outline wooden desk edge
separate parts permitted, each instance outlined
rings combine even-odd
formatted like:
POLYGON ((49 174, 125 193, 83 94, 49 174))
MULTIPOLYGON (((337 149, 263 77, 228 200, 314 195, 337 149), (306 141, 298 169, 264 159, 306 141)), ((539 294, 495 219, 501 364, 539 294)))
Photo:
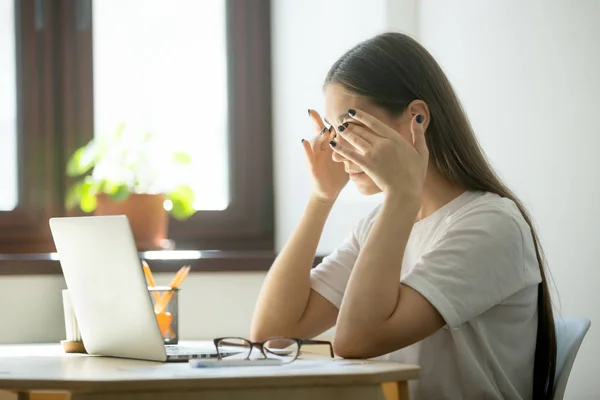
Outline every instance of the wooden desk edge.
POLYGON ((206 378, 199 379, 187 378, 181 379, 175 378, 171 379, 123 380, 102 380, 87 381, 49 380, 5 381, 0 380, 0 390, 19 392, 53 390, 75 393, 107 393, 112 392, 171 391, 175 389, 182 391, 233 388, 254 388, 302 386, 337 386, 382 384, 392 382, 403 382, 418 379, 420 374, 420 367, 410 365, 403 365, 407 369, 399 371, 379 372, 375 374, 349 374, 342 377, 336 376, 334 383, 330 375, 311 375, 289 376, 206 378))

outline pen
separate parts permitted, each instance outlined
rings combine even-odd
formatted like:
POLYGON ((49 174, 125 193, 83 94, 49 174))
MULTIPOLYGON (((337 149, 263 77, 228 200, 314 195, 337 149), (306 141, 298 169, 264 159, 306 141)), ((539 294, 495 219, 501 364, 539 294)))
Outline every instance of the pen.
POLYGON ((235 367, 243 367, 266 366, 282 366, 282 360, 276 359, 267 359, 247 360, 243 360, 235 359, 231 360, 227 359, 223 360, 199 359, 192 359, 188 361, 192 368, 212 368, 235 367))

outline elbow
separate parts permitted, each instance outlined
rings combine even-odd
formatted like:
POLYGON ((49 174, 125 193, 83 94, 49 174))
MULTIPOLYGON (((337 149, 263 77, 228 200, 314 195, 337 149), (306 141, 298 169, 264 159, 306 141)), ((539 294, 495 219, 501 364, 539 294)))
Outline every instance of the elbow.
POLYGON ((336 329, 334 339, 332 343, 335 354, 340 357, 350 359, 365 359, 375 357, 381 355, 376 352, 376 343, 373 336, 357 330, 350 332, 344 329, 336 329))
POLYGON ((250 335, 249 339, 254 342, 261 341, 265 339, 268 332, 268 327, 266 323, 260 317, 255 314, 253 317, 250 328, 250 335))
POLYGON ((250 331, 250 335, 249 340, 253 342, 259 342, 264 340, 264 336, 261 332, 253 329, 250 331))
POLYGON ((294 330, 289 327, 285 327, 279 324, 270 323, 269 321, 254 320, 251 325, 250 334, 250 340, 254 342, 261 342, 266 340, 270 338, 284 336, 294 336, 290 334, 290 330, 294 330))
POLYGON ((273 335, 267 330, 253 329, 250 331, 250 335, 249 340, 253 342, 262 342, 271 337, 275 336, 277 335, 273 335))
POLYGON ((263 322, 254 320, 251 325, 250 333, 250 337, 249 339, 253 342, 258 342, 263 341, 273 335, 270 335, 271 331, 267 325, 263 322))

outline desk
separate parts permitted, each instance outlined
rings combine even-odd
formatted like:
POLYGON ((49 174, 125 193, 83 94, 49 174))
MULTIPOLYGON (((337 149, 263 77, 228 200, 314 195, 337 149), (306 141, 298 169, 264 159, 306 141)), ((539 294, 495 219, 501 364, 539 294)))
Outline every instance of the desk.
POLYGON ((10 345, 0 346, 0 389, 19 393, 18 400, 49 399, 96 400, 122 400, 126 399, 159 400, 167 399, 182 400, 221 400, 284 399, 289 400, 354 399, 408 399, 408 387, 406 381, 419 378, 419 367, 386 362, 355 360, 331 360, 318 355, 306 354, 293 363, 279 367, 251 367, 208 369, 193 369, 186 363, 162 363, 71 354, 64 354, 59 344, 46 345, 10 345))

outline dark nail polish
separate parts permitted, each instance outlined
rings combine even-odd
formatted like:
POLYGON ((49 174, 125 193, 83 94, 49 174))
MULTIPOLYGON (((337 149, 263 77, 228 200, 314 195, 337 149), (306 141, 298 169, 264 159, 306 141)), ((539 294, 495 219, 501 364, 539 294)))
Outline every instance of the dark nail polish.
POLYGON ((302 144, 305 140, 306 139, 301 139, 302 144))
POLYGON ((342 125, 340 125, 339 127, 338 125, 338 130, 339 132, 343 132, 345 129, 346 128, 342 125))
POLYGON ((337 134, 335 134, 334 137, 335 140, 337 138, 337 134))
POLYGON ((308 116, 311 116, 311 109, 308 109, 308 116))
POLYGON ((331 141, 329 142, 332 147, 335 147, 336 146, 336 142, 335 141, 331 141))
POLYGON ((320 132, 320 135, 323 135, 327 130, 327 128, 323 128, 320 132))
POLYGON ((333 126, 330 126, 328 129, 329 132, 332 132, 333 128, 333 126))
POLYGON ((423 119, 422 115, 418 114, 416 117, 417 124, 418 122, 419 124, 422 123, 423 119))
POLYGON ((350 123, 346 122, 342 125, 346 128, 348 128, 349 124, 350 123))
POLYGON ((356 111, 354 109, 350 109, 349 108, 348 113, 350 116, 354 116, 356 115, 356 111))

